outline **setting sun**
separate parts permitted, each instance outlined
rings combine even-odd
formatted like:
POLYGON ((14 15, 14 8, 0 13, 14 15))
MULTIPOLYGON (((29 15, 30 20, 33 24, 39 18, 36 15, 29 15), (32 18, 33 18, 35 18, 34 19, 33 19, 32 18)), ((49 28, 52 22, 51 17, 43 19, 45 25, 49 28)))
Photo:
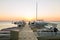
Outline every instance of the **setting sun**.
POLYGON ((23 15, 24 18, 28 20, 33 20, 31 19, 35 16, 31 13, 27 13, 23 15))

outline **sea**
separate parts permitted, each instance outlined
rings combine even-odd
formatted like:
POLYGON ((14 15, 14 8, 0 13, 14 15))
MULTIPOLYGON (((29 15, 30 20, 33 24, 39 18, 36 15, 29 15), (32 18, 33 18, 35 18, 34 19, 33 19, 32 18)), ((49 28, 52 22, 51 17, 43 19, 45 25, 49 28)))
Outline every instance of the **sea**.
POLYGON ((11 22, 0 22, 0 30, 7 28, 16 27, 18 26, 16 25, 11 22))
MULTIPOLYGON (((0 30, 7 28, 16 27, 18 26, 14 24, 11 22, 0 22, 0 30)), ((57 24, 57 27, 59 31, 60 29, 60 22, 50 22, 53 23, 57 24)))

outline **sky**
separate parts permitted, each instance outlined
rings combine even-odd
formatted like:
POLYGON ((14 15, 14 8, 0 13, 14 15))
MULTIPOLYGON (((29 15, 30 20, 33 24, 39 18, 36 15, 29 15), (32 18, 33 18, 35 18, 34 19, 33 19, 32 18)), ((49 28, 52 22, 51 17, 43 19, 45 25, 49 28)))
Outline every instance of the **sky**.
POLYGON ((47 21, 60 21, 60 0, 4 0, 0 0, 0 21, 13 20, 30 20, 28 21, 33 20, 36 18, 36 1, 37 1, 38 6, 37 7, 37 19, 43 19, 47 21))

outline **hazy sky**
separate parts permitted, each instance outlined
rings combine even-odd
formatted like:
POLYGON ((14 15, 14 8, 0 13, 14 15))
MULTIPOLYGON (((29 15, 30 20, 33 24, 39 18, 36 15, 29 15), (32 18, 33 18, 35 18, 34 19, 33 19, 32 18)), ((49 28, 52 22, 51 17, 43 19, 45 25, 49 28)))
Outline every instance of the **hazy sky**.
MULTIPOLYGON (((33 18, 35 18, 36 14, 36 7, 35 3, 36 5, 36 0, 0 0, 0 20, 20 20, 18 19, 31 20, 33 18)), ((55 20, 59 21, 60 19, 60 0, 37 0, 38 4, 38 18, 40 19, 49 20, 52 21, 50 20, 54 21, 52 20, 56 21, 55 20)))

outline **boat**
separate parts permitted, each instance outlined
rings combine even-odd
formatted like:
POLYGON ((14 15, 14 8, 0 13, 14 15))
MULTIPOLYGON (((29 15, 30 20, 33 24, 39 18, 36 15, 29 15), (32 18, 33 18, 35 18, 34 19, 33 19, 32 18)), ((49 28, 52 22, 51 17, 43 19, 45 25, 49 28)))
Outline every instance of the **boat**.
POLYGON ((30 25, 31 28, 35 28, 34 27, 39 29, 44 28, 46 27, 43 25, 47 25, 48 23, 44 21, 38 20, 36 21, 31 21, 29 25, 30 25))
POLYGON ((54 32, 54 29, 52 30, 49 28, 56 28, 57 26, 57 24, 48 22, 42 21, 32 21, 34 22, 30 22, 30 28, 31 28, 38 39, 39 40, 60 40, 60 31, 59 30, 56 32, 54 32), (38 25, 38 26, 37 27, 37 25, 38 25), (56 33, 57 33, 57 34, 56 35, 56 33))
POLYGON ((22 27, 20 26, 24 27, 26 23, 26 22, 22 20, 23 21, 16 21, 12 23, 16 25, 19 27, 22 27))

